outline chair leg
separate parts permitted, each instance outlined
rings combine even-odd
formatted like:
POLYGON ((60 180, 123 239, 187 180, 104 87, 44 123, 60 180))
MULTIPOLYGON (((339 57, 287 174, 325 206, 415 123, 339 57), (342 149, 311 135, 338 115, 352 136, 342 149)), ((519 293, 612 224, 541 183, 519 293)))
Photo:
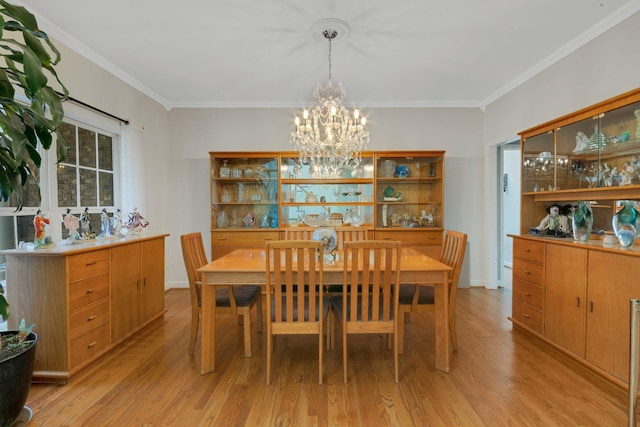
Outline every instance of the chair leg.
POLYGON ((244 321, 243 323, 244 337, 244 353, 245 357, 252 357, 251 348, 251 326, 250 315, 251 317, 250 307, 248 307, 242 311, 242 317, 244 321))
POLYGON ((343 380, 344 384, 347 384, 347 340, 346 325, 344 324, 342 325, 343 333, 343 380))
POLYGON ((270 385, 271 367, 272 345, 272 335, 270 329, 271 328, 268 328, 266 352, 267 352, 267 359, 266 363, 267 363, 266 385, 270 385))
POLYGON ((319 338, 318 342, 319 352, 319 368, 318 372, 319 378, 319 385, 323 385, 323 365, 324 343, 324 334, 322 328, 319 332, 319 338))
POLYGON ((404 347, 405 324, 406 314, 407 314, 404 310, 400 309, 398 315, 398 320, 397 318, 398 326, 398 353, 403 355, 404 347))
POLYGON ((458 349, 457 335, 456 330, 456 325, 455 314, 453 310, 456 308, 452 307, 451 306, 451 310, 449 314, 449 326, 452 343, 453 351, 455 353, 457 353, 458 349))
POLYGON ((195 350, 195 346, 196 342, 198 329, 199 325, 199 319, 200 315, 198 311, 192 310, 191 332, 189 350, 189 356, 193 356, 195 350))
POLYGON ((259 295, 257 300, 256 302, 257 324, 257 331, 260 333, 264 332, 263 331, 263 318, 262 295, 259 295))
POLYGON ((399 383, 398 355, 399 353, 398 351, 399 339, 398 334, 399 329, 400 328, 396 327, 396 333, 393 334, 394 338, 393 348, 394 354, 394 374, 395 384, 399 383))

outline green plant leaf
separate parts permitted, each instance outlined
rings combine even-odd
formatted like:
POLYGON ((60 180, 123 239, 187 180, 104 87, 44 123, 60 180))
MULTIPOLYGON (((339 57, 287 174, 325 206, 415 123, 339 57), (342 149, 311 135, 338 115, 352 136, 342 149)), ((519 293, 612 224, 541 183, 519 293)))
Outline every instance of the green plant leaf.
POLYGON ((0 0, 0 4, 4 9, 2 13, 18 21, 24 25, 24 26, 33 31, 38 31, 37 22, 35 16, 22 6, 13 5, 4 0, 0 0))

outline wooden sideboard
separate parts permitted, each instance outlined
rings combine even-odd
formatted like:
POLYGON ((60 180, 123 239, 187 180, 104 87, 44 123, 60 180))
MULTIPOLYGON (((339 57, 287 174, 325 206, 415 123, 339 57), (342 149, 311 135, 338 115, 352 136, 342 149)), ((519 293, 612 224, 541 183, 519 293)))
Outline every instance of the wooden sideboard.
POLYGON ((34 368, 34 382, 63 382, 115 346, 164 315, 164 266, 166 234, 158 235, 139 235, 116 239, 107 239, 64 246, 57 246, 28 251, 19 249, 3 251, 7 262, 7 296, 11 309, 9 329, 15 329, 22 318, 36 325, 35 330, 39 337, 34 368))
POLYGON ((578 243, 571 239, 533 237, 512 235, 514 241, 512 321, 515 326, 527 330, 623 387, 627 386, 629 371, 630 325, 630 298, 640 298, 640 246, 624 249, 604 246, 601 240, 591 240, 586 243, 578 243))

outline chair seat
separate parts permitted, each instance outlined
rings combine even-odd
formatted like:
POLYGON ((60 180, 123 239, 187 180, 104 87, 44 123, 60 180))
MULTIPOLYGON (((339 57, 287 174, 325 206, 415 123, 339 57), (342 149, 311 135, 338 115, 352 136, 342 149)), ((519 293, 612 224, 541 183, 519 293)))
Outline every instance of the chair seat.
MULTIPOLYGON (((341 295, 331 296, 331 304, 334 309, 334 312, 340 321, 343 321, 343 296, 341 295)), ((357 320, 360 321, 362 320, 362 315, 361 317, 362 309, 361 300, 359 299, 357 303, 357 307, 358 313, 357 320)), ((383 318, 383 297, 380 297, 379 310, 379 318, 383 318)), ((347 306, 347 312, 350 318, 351 313, 350 306, 347 306)), ((393 309, 390 313, 390 320, 393 320, 394 316, 393 309)), ((373 313, 369 312, 368 320, 371 321, 372 319, 372 314, 373 313)), ((370 295, 369 300, 369 305, 371 308, 372 302, 372 298, 370 295)))
POLYGON ((399 303, 401 305, 412 305, 416 289, 416 286, 419 286, 420 291, 419 295, 418 304, 434 304, 434 298, 435 290, 433 286, 417 285, 403 284, 400 286, 399 303))
MULTIPOLYGON (((236 302, 236 307, 251 307, 254 302, 260 297, 262 291, 260 286, 243 286, 234 286, 233 292, 236 302)), ((216 307, 230 307, 231 305, 228 292, 228 289, 225 288, 216 290, 216 307)))
MULTIPOLYGON (((327 296, 323 296, 323 307, 322 320, 326 317, 330 308, 330 298, 327 296)), ((293 321, 298 321, 298 301, 297 296, 293 296, 293 321)), ((272 298, 271 303, 271 320, 275 322, 275 315, 276 311, 275 304, 275 298, 272 298)), ((309 312, 308 301, 305 300, 304 315, 304 320, 309 322, 309 312)), ((286 303, 286 297, 282 295, 282 303, 283 311, 286 303)), ((319 321, 319 314, 320 313, 316 312, 316 317, 315 321, 319 321)), ((319 298, 316 296, 316 307, 318 307, 319 302, 319 298)), ((283 315, 282 321, 286 321, 286 311, 283 315)))

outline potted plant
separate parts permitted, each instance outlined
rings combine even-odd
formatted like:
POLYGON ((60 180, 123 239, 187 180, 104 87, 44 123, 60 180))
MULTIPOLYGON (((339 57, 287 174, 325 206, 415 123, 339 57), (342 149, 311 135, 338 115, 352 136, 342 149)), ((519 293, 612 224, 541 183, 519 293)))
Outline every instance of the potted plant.
MULTIPOLYGON (((33 373, 37 335, 32 332, 33 326, 27 327, 23 318, 18 331, 10 331, 0 332, 0 427, 12 426, 19 417, 25 408, 30 418, 30 411, 24 406, 26 402, 30 388, 33 373)), ((9 307, 4 295, 4 289, 0 285, 0 317, 7 321, 9 314, 9 307)))
POLYGON ((6 201, 15 194, 18 211, 22 208, 22 192, 30 176, 37 184, 37 170, 42 162, 38 149, 39 143, 47 151, 51 146, 54 132, 58 137, 58 161, 64 158, 66 145, 58 132, 64 117, 62 102, 68 95, 67 89, 60 81, 54 68, 60 59, 60 54, 46 34, 38 28, 36 18, 22 6, 15 6, 4 0, 0 0, 0 201, 6 201), (60 92, 50 86, 48 76, 55 78, 59 85, 60 92))

